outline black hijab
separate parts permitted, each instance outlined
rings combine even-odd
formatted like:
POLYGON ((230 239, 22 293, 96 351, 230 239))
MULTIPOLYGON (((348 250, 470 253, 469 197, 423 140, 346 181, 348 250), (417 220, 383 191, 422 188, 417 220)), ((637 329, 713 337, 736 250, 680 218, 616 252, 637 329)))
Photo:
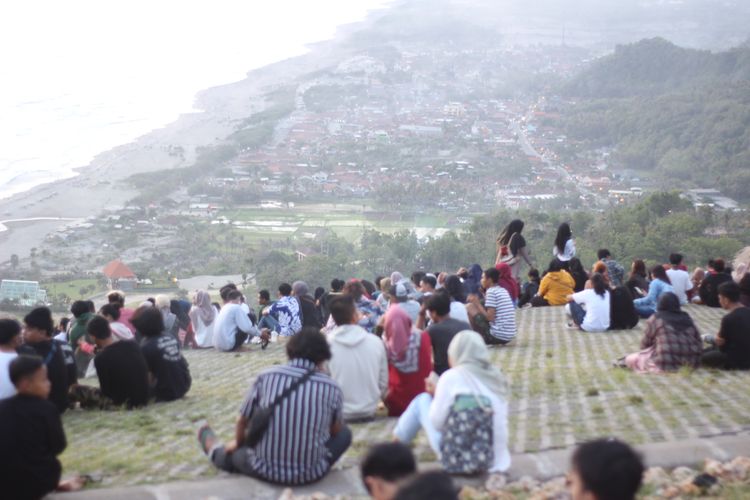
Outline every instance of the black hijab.
POLYGON ((693 320, 687 313, 682 311, 680 305, 678 297, 673 292, 667 292, 662 294, 658 302, 656 317, 664 321, 669 326, 679 331, 682 331, 695 326, 693 320))

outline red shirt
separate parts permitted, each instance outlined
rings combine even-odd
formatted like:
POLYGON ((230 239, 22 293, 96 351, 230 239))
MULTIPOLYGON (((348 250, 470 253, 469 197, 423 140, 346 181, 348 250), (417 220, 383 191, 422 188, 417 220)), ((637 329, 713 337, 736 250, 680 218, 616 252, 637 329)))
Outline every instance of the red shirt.
POLYGON ((388 416, 400 416, 405 410, 411 401, 418 395, 425 392, 425 380, 432 371, 432 348, 430 338, 428 333, 425 331, 421 333, 419 353, 419 367, 417 371, 413 373, 402 373, 389 362, 389 374, 388 393, 385 400, 385 404, 388 409, 388 416))

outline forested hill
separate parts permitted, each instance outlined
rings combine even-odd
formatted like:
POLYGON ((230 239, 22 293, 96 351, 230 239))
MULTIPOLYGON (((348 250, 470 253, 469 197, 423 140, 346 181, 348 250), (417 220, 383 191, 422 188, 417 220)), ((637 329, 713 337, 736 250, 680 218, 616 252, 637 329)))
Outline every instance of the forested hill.
POLYGON ((602 58, 565 85, 563 93, 570 96, 593 98, 613 98, 635 96, 651 96, 698 87, 730 84, 750 80, 750 46, 745 46, 718 53, 700 50, 681 48, 661 38, 652 38, 628 45, 618 45, 614 53, 602 58))
POLYGON ((564 86, 561 92, 571 101, 559 118, 562 127, 570 138, 582 141, 591 147, 608 146, 616 148, 610 159, 610 167, 638 170, 660 182, 662 187, 715 187, 743 201, 750 200, 750 48, 739 48, 717 53, 680 48, 662 39, 649 39, 631 45, 618 47, 615 53, 597 61, 564 86))

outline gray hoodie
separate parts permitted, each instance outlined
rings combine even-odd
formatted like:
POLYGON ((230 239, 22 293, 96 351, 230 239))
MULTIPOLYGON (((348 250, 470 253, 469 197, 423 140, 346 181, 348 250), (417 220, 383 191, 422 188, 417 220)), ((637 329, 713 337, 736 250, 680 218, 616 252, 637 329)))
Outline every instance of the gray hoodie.
POLYGON ((327 336, 331 348, 332 358, 329 363, 331 376, 342 389, 344 398, 343 410, 344 418, 349 420, 368 418, 374 416, 378 403, 384 396, 388 386, 388 362, 384 344, 380 338, 357 325, 348 325, 336 326, 327 336))

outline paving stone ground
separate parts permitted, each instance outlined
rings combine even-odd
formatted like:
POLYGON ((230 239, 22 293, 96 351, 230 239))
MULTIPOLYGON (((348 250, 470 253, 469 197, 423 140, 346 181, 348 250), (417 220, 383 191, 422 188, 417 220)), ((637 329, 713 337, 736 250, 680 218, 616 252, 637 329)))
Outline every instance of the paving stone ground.
MULTIPOLYGON (((519 336, 511 345, 492 349, 492 359, 510 379, 510 450, 515 454, 563 449, 590 438, 611 435, 638 444, 679 441, 740 433, 750 430, 750 374, 701 370, 664 375, 639 375, 611 367, 612 360, 639 348, 643 323, 633 330, 594 334, 565 329, 564 308, 552 307, 518 311, 519 336)), ((125 486, 214 477, 218 474, 199 450, 195 437, 197 422, 206 418, 224 440, 231 438, 238 407, 254 376, 266 367, 285 362, 284 345, 271 344, 265 352, 254 345, 248 353, 228 354, 211 351, 185 351, 193 377, 193 386, 184 400, 133 411, 68 411, 63 417, 69 445, 62 458, 65 475, 76 473, 95 474, 103 480, 94 487, 125 486)), ((353 425, 354 443, 336 468, 353 467, 370 444, 389 439, 395 420, 382 417, 371 423, 353 425)), ((723 313, 719 310, 690 305, 687 309, 703 333, 715 333, 723 313)), ((436 460, 422 435, 413 448, 420 461, 431 462, 436 460)))

